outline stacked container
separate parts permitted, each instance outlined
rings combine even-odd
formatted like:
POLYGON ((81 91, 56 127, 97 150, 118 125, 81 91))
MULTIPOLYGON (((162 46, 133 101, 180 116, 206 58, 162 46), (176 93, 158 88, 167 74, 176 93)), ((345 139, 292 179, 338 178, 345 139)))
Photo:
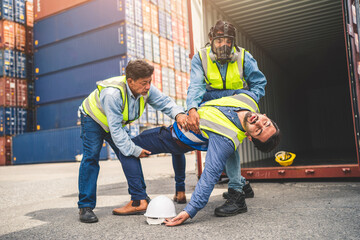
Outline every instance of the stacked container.
POLYGON ((27 68, 27 62, 32 62, 32 49, 27 46, 27 43, 32 40, 27 38, 32 30, 33 23, 32 6, 32 1, 18 0, 0 1, 1 14, 0 21, 0 165, 7 165, 11 164, 11 150, 12 136, 22 134, 27 131, 31 130, 31 125, 30 116, 34 116, 31 106, 28 91, 29 87, 32 83, 32 74, 27 74, 27 70, 31 72, 32 67, 27 68), (28 30, 29 34, 25 34, 28 30))

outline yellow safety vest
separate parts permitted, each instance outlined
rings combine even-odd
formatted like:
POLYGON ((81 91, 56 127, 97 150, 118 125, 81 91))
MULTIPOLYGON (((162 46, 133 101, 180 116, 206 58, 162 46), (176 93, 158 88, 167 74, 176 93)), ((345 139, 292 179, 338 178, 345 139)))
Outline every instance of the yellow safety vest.
POLYGON ((241 142, 242 144, 243 139, 246 138, 245 132, 242 131, 233 123, 218 109, 213 106, 239 107, 250 110, 252 112, 259 112, 258 105, 255 100, 246 94, 243 93, 236 95, 213 100, 207 102, 197 110, 200 117, 200 129, 204 137, 208 138, 208 136, 205 131, 205 130, 213 132, 226 137, 230 139, 234 144, 235 151, 241 142))
POLYGON ((243 75, 245 51, 242 47, 238 53, 236 48, 233 49, 235 57, 228 63, 225 79, 223 80, 215 60, 213 61, 210 56, 211 47, 207 47, 200 50, 199 55, 202 62, 202 66, 204 70, 205 79, 206 85, 207 90, 220 89, 247 89, 248 87, 247 83, 243 75))
POLYGON ((108 124, 107 118, 105 114, 104 110, 100 102, 100 92, 104 89, 108 87, 113 87, 118 89, 121 91, 122 101, 123 102, 122 107, 123 120, 122 123, 123 126, 134 121, 139 118, 140 118, 143 113, 148 95, 140 97, 139 102, 139 112, 137 118, 135 115, 135 119, 129 120, 129 115, 128 98, 126 84, 126 76, 118 76, 101 81, 97 82, 97 88, 83 101, 82 106, 86 114, 87 114, 103 128, 106 132, 110 131, 108 124))

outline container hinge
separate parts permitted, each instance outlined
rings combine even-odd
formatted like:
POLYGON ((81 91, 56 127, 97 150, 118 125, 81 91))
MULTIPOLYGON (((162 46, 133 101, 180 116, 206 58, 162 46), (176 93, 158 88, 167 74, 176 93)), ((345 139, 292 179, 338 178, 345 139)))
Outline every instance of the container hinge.
POLYGON ((280 175, 284 175, 285 174, 285 170, 279 170, 278 173, 280 175))
POLYGON ((245 173, 249 176, 252 176, 253 175, 253 171, 248 171, 245 173))
POLYGON ((345 173, 343 174, 351 173, 351 169, 349 168, 342 168, 342 171, 345 173))
POLYGON ((315 170, 311 169, 306 169, 305 172, 305 174, 314 174, 315 172, 315 170))

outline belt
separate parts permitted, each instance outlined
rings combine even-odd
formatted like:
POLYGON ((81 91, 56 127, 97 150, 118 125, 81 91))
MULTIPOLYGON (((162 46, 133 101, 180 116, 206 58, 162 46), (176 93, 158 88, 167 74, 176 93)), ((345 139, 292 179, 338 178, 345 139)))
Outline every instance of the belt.
MULTIPOLYGON (((175 141, 177 145, 184 149, 189 150, 187 151, 191 151, 196 150, 191 147, 185 144, 177 138, 173 137, 172 137, 174 141, 175 141)), ((170 129, 173 135, 173 133, 176 135, 173 129, 173 127, 171 124, 170 129)))

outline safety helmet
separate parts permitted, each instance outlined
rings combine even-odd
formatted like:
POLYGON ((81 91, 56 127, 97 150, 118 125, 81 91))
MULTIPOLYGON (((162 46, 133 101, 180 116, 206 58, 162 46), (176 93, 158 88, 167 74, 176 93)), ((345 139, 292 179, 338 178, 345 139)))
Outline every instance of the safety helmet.
POLYGON ((292 164, 294 159, 296 156, 296 154, 289 152, 284 151, 280 151, 275 154, 275 161, 279 163, 282 166, 288 166, 292 164))
POLYGON ((160 195, 151 200, 144 215, 144 216, 148 218, 146 220, 149 225, 157 224, 159 225, 163 223, 166 217, 167 218, 171 218, 176 216, 176 212, 174 202, 169 198, 163 195, 160 195))
POLYGON ((211 49, 215 59, 212 59, 218 61, 222 64, 223 64, 228 61, 232 61, 234 58, 233 59, 234 54, 233 47, 235 46, 235 42, 236 28, 231 24, 225 21, 219 20, 218 20, 214 27, 211 28, 208 36, 211 40, 211 49))

